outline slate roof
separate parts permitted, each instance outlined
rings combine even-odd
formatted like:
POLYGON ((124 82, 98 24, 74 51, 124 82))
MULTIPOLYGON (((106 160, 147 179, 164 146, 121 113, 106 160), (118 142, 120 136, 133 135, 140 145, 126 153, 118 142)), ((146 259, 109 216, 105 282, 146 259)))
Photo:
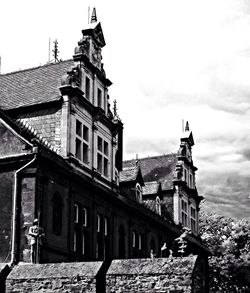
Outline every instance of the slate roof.
POLYGON ((135 164, 135 165, 127 167, 128 168, 122 168, 124 169, 120 172, 119 177, 120 175, 120 182, 124 182, 135 181, 137 177, 139 171, 139 167, 135 164))
POLYGON ((135 163, 137 160, 141 170, 144 182, 148 182, 157 181, 161 182, 162 188, 162 190, 168 190, 173 188, 173 180, 177 162, 177 155, 176 153, 172 153, 170 154, 166 154, 158 156, 138 159, 128 160, 123 162, 123 167, 124 169, 132 166, 136 164, 135 163))
POLYGON ((142 187, 142 189, 143 195, 147 195, 156 194, 158 193, 160 183, 156 181, 151 181, 153 182, 144 182, 145 186, 142 187))
POLYGON ((156 201, 154 200, 143 200, 143 205, 148 209, 156 213, 156 201))
POLYGON ((20 107, 33 105, 59 100, 61 96, 59 89, 61 82, 61 77, 66 74, 70 67, 74 65, 74 60, 67 60, 56 63, 53 63, 29 69, 14 72, 0 75, 0 109, 6 110, 20 107))

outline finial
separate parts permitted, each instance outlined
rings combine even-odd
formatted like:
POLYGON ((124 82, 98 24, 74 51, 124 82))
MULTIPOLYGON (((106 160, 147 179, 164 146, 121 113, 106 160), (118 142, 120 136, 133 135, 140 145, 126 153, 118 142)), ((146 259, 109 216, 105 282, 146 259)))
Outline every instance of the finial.
POLYGON ((189 128, 189 124, 187 120, 185 130, 186 132, 190 130, 189 128))
POLYGON ((119 116, 117 112, 118 107, 117 109, 117 103, 116 98, 113 103, 114 105, 113 106, 113 110, 114 118, 119 119, 119 116))
POLYGON ((96 10, 94 6, 91 17, 91 23, 93 23, 97 22, 96 10))
POLYGON ((59 56, 58 43, 57 38, 54 42, 54 49, 51 51, 53 52, 54 62, 59 62, 60 61, 59 58, 59 56))

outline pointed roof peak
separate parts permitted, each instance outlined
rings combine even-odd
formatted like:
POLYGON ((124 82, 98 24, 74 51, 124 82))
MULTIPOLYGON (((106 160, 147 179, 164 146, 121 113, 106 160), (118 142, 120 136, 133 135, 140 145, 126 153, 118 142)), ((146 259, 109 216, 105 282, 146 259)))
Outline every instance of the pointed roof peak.
POLYGON ((185 128, 185 132, 189 132, 190 130, 189 126, 189 122, 187 120, 185 128))
POLYGON ((90 23, 96 23, 97 21, 96 8, 94 7, 92 11, 92 13, 90 23))

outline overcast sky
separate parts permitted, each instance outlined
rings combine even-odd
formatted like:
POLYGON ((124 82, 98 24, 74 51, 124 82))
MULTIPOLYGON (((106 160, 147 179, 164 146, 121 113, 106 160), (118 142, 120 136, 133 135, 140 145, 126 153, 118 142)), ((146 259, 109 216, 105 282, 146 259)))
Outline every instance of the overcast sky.
POLYGON ((182 118, 188 120, 195 139, 195 145, 193 149, 194 163, 199 169, 197 173, 197 185, 199 193, 206 199, 204 208, 227 216, 250 217, 250 131, 250 0, 187 0, 109 1, 21 0, 10 0, 1 2, 0 33, 0 54, 2 58, 1 73, 45 64, 48 60, 49 37, 52 41, 57 38, 59 43, 60 57, 64 60, 71 58, 77 43, 81 38, 81 31, 87 24, 88 6, 96 7, 98 20, 101 21, 107 46, 103 48, 103 60, 108 78, 114 83, 110 89, 111 99, 117 99, 119 115, 124 123, 124 135, 125 159, 135 158, 137 153, 139 157, 174 152, 178 149, 182 118))

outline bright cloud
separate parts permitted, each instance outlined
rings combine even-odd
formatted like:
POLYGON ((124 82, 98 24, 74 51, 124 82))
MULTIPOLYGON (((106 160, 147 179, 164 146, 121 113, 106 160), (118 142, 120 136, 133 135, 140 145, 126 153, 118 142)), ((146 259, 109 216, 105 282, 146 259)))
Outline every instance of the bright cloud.
POLYGON ((58 39, 61 59, 71 58, 77 42, 81 37, 81 30, 87 23, 88 4, 97 8, 97 15, 102 24, 107 45, 103 50, 103 59, 107 75, 114 83, 110 90, 111 98, 118 100, 118 112, 124 123, 125 147, 125 158, 132 158, 138 153, 139 157, 176 151, 178 147, 182 119, 189 120, 195 139, 194 160, 199 169, 197 177, 199 191, 206 199, 205 207, 227 215, 248 216, 250 171, 250 51, 250 1, 240 0, 202 0, 114 1, 76 1, 56 0, 51 1, 11 0, 1 4, 0 35, 1 39, 0 52, 2 59, 2 71, 11 71, 47 63, 49 37, 53 40, 58 39))

